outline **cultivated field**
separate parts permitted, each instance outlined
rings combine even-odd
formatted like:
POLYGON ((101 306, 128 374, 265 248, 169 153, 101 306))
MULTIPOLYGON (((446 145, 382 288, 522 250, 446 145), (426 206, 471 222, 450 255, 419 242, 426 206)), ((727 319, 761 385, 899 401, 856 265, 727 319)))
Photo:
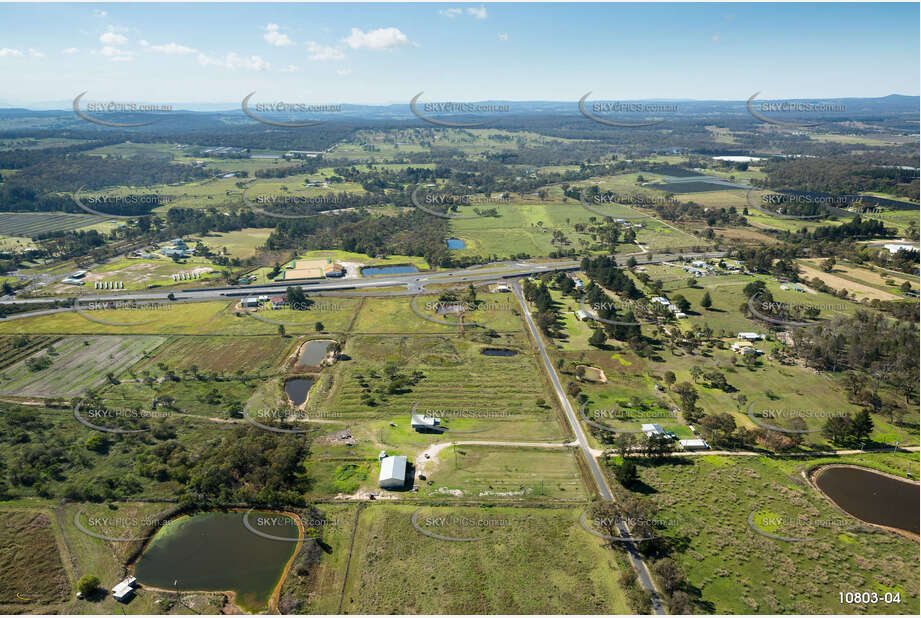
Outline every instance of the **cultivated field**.
POLYGON ((0 217, 0 234, 7 236, 32 237, 49 232, 68 231, 87 227, 107 221, 106 217, 89 214, 81 214, 46 212, 38 213, 19 213, 1 212, 0 217))
POLYGON ((161 337, 69 337, 53 345, 53 351, 45 350, 32 356, 47 356, 52 363, 47 368, 36 370, 30 369, 24 360, 3 371, 0 387, 0 393, 18 397, 44 397, 49 398, 68 397, 84 393, 88 389, 101 385, 106 379, 106 374, 111 373, 116 377, 133 365, 145 355, 154 351, 165 339, 161 337))

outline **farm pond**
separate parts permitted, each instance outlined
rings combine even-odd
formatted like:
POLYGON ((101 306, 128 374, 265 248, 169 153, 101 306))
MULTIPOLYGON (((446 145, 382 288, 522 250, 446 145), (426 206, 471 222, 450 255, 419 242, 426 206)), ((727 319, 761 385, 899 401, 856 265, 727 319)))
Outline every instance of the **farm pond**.
POLYGON ((847 466, 829 466, 820 471, 815 478, 816 484, 833 502, 850 515, 869 523, 895 528, 919 534, 919 485, 866 469, 847 466))
POLYGON ((335 342, 332 340, 314 340, 307 342, 302 346, 298 364, 306 366, 319 366, 326 356, 328 345, 335 342))
POLYGON ((135 565, 135 576, 142 585, 167 590, 233 592, 238 606, 248 611, 263 611, 268 608, 272 595, 297 547, 300 531, 297 522, 289 516, 280 513, 231 511, 227 512, 208 512, 182 516, 165 524, 148 544, 135 565))
POLYGON ((314 379, 310 378, 294 378, 286 381, 284 385, 285 392, 295 406, 299 406, 307 400, 308 392, 314 383, 314 379))

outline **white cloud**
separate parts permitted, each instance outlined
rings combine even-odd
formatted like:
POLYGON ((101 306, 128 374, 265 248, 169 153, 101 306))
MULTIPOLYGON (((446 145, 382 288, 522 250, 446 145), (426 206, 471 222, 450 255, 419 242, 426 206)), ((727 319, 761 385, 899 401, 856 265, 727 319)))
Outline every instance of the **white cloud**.
POLYGON ((17 49, 7 48, 0 48, 0 57, 23 56, 23 52, 17 49))
POLYGON ((67 55, 71 55, 75 54, 79 52, 79 49, 74 47, 69 47, 71 48, 66 48, 62 50, 61 49, 61 53, 67 55))
POLYGON ((488 15, 486 7, 482 5, 478 8, 467 7, 467 13, 473 16, 477 19, 486 19, 488 15))
POLYGON ((110 31, 103 34, 99 37, 99 41, 105 45, 123 45, 128 42, 128 38, 121 34, 111 31, 110 31))
POLYGON ((341 60, 345 58, 345 54, 341 49, 320 44, 313 41, 305 43, 309 53, 309 59, 313 61, 324 61, 341 60))
POLYGON ((41 58, 45 57, 45 54, 39 50, 33 48, 29 48, 28 53, 31 57, 41 58))
POLYGON ((337 74, 341 76, 347 76, 351 74, 353 70, 349 69, 340 69, 336 71, 337 74))
POLYGON ((147 47, 150 45, 148 41, 143 39, 142 39, 140 40, 139 41, 139 45, 141 45, 143 47, 147 47))
POLYGON ((102 55, 108 57, 111 61, 118 62, 125 62, 132 61, 134 56, 134 52, 125 50, 110 46, 105 46, 98 52, 102 55))
POLYGON ((270 23, 265 26, 265 30, 264 39, 270 44, 277 47, 282 47, 294 45, 294 43, 286 34, 279 32, 280 28, 278 24, 270 23))
POLYGON ((196 53, 196 49, 175 43, 176 42, 171 42, 165 45, 156 45, 149 47, 152 51, 169 55, 186 55, 196 53))
POLYGON ((357 50, 361 49, 380 50, 386 50, 408 45, 412 45, 407 36, 401 32, 398 28, 392 27, 388 27, 365 32, 357 28, 352 28, 349 36, 342 39, 351 49, 357 50))
POLYGON ((216 66, 233 70, 242 69, 256 71, 261 71, 268 70, 271 66, 269 62, 258 56, 251 56, 248 58, 240 56, 234 52, 230 52, 223 58, 212 58, 200 52, 197 57, 198 63, 202 66, 216 66))
POLYGON ((499 32, 498 37, 500 40, 507 41, 509 37, 508 33, 500 33, 499 32))
POLYGON ((287 65, 287 66, 280 69, 279 71, 283 73, 292 73, 297 72, 300 70, 298 66, 294 65, 287 65))
POLYGON ((452 19, 463 14, 463 10, 459 8, 449 8, 451 9, 439 10, 438 13, 444 16, 452 19))
POLYGON ((718 33, 713 35, 711 40, 714 42, 719 42, 719 35, 718 33))
POLYGON ((97 17, 106 17, 108 14, 105 10, 94 9, 93 14, 97 17))

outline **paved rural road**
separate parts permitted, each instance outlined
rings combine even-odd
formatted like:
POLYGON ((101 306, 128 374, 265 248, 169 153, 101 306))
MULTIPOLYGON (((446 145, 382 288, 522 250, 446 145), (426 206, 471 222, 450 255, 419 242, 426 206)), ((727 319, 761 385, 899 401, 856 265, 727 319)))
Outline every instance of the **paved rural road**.
MULTIPOLYGON (((568 399, 547 352, 540 334, 532 318, 519 282, 514 280, 512 288, 521 305, 522 311, 531 334, 539 350, 546 372, 550 378, 559 400, 565 412, 578 444, 582 450, 600 493, 605 500, 614 502, 614 497, 599 466, 573 408, 568 399)), ((645 562, 633 542, 624 542, 628 556, 636 572, 641 585, 650 594, 654 614, 666 614, 665 610, 645 562)), ((621 537, 631 537, 630 532, 625 524, 619 523, 621 537)))

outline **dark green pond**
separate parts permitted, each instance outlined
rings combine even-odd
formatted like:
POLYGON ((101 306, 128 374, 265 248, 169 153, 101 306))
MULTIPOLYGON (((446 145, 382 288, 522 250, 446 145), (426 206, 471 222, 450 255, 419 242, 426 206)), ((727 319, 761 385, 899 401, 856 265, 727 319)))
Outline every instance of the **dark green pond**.
POLYGON ((903 481, 870 470, 843 466, 826 468, 816 477, 816 483, 837 505, 850 514, 867 522, 897 528, 919 534, 919 485, 903 481))
MULTIPOLYGON (((151 541, 135 565, 135 575, 141 584, 175 591, 177 579, 179 590, 235 591, 237 604, 248 611, 260 611, 265 609, 289 559, 297 546, 297 542, 268 539, 253 532, 244 525, 244 512, 210 512, 181 517, 166 524, 151 541)), ((295 522, 289 517, 280 514, 254 511, 248 515, 248 523, 257 531, 272 536, 297 540, 299 532, 295 522)))
POLYGON ((311 378, 296 378, 285 381, 284 389, 290 399, 295 406, 299 406, 305 402, 308 396, 309 391, 315 381, 311 378))

